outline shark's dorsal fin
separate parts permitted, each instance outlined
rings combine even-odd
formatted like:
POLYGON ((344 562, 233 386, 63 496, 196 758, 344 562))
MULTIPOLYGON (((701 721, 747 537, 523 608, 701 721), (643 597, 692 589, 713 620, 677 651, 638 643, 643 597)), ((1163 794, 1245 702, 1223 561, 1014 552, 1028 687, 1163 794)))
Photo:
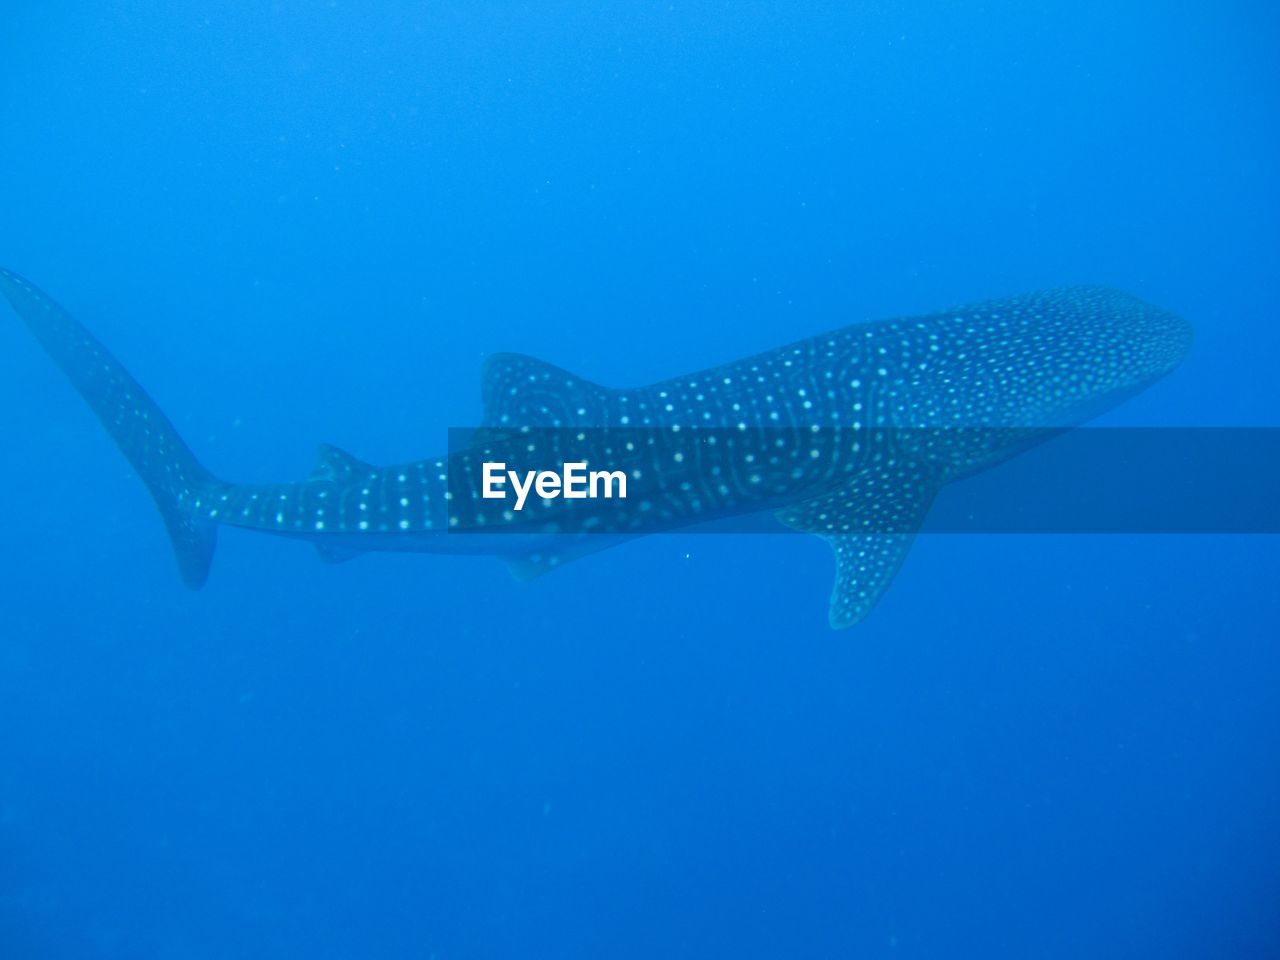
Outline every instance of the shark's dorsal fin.
POLYGON ((611 390, 537 358, 515 353, 499 353, 488 357, 482 370, 482 399, 484 411, 484 424, 492 426, 516 426, 547 427, 604 425, 611 390))
POLYGON ((344 480, 374 472, 376 468, 362 461, 338 447, 323 442, 318 446, 316 463, 310 476, 310 480, 344 480))
POLYGON ((850 483, 838 491, 779 510, 777 518, 793 528, 821 536, 831 544, 836 558, 836 577, 830 600, 829 619, 833 629, 848 628, 865 618, 887 588, 901 566, 941 484, 936 470, 908 461, 888 460, 858 474, 850 483))

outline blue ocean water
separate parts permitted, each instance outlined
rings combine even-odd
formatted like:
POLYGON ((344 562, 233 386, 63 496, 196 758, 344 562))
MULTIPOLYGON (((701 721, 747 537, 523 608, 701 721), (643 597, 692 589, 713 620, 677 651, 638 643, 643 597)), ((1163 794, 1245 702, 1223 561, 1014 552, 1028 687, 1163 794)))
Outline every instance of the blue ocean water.
MULTIPOLYGON (((635 542, 524 585, 490 559, 378 555, 327 567, 304 545, 225 530, 209 586, 186 592, 145 488, 7 308, 0 310, 0 491, 6 543, 0 574, 0 958, 945 957, 1268 957, 1280 954, 1278 544, 1269 537, 924 536, 874 615, 846 634, 827 629, 830 549, 805 536, 662 536, 635 542)), ((1184 367, 1100 420, 1113 426, 1277 425, 1275 279, 1279 259, 1277 12, 1259 3, 403 2, 150 5, 83 1, 7 7, 0 39, 0 260, 47 289, 118 353, 216 473, 243 481, 303 478, 322 439, 378 463, 442 451, 448 428, 477 422, 480 362, 498 350, 527 351, 605 383, 638 384, 725 361, 840 325, 1067 283, 1111 283, 1194 322, 1198 343, 1184 367)))

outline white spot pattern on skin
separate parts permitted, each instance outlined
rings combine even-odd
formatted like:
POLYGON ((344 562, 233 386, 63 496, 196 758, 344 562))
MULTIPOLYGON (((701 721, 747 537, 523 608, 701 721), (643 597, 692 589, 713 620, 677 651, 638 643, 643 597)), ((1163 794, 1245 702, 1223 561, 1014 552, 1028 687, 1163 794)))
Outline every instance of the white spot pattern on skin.
MULTIPOLYGON (((868 428, 977 426, 1018 428, 1071 421, 1099 395, 1167 372, 1184 353, 1189 331, 1182 321, 1125 295, 1105 289, 1072 288, 915 318, 852 327, 712 370, 631 391, 606 390, 528 357, 504 357, 487 371, 486 400, 490 422, 547 424, 636 425, 635 411, 643 412, 640 423, 654 427, 735 425, 744 435, 756 427, 840 427, 861 431, 868 428), (575 387, 567 393, 560 386, 568 381, 575 387)), ((734 483, 693 482, 685 506, 712 513, 732 509, 756 490, 789 490, 799 495, 831 474, 833 455, 820 450, 810 466, 798 467, 774 456, 767 471, 734 474, 734 483)), ((921 452, 957 468, 998 457, 1002 451, 926 442, 921 452)), ((845 460, 849 470, 859 469, 864 447, 856 442, 845 460)))
MULTIPOLYGON (((1184 321, 1124 294, 1101 288, 1067 288, 920 317, 853 326, 709 370, 634 390, 608 390, 532 358, 504 355, 489 362, 484 385, 487 422, 535 426, 647 426, 673 433, 683 427, 734 428, 708 462, 650 440, 625 446, 629 474, 638 480, 655 473, 663 496, 639 501, 631 513, 638 531, 654 521, 686 521, 787 501, 789 520, 831 538, 840 567, 831 620, 842 625, 862 617, 901 561, 920 508, 949 476, 1005 457, 998 430, 978 431, 969 442, 936 428, 973 427, 1018 429, 1063 426, 1174 368, 1188 349, 1191 333, 1184 321), (813 442, 766 443, 761 428, 812 428, 822 425, 874 435, 883 428, 925 428, 897 460, 869 463, 871 443, 837 448, 816 435, 813 442)), ((380 471, 328 447, 312 480, 297 484, 235 486, 216 480, 203 469, 144 390, 87 331, 24 279, 0 268, 0 289, 87 400, 164 509, 187 581, 198 586, 208 569, 213 521, 317 538, 344 533, 399 535, 443 530, 456 524, 445 458, 419 461, 380 471)), ((630 505, 612 505, 625 518, 630 505)))

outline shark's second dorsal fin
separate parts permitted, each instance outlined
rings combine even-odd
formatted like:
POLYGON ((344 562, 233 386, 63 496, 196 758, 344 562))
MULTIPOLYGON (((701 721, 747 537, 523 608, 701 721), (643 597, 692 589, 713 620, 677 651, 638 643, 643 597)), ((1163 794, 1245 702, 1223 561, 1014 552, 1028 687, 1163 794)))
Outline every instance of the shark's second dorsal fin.
MULTIPOLYGON (((335 482, 348 481, 374 473, 376 468, 333 445, 323 443, 318 446, 316 464, 310 476, 310 481, 330 481, 335 482)), ((342 563, 361 555, 364 551, 344 546, 337 546, 318 539, 315 544, 319 556, 324 562, 332 564, 342 563)))
MULTIPOLYGON (((373 474, 377 470, 374 466, 331 444, 322 443, 318 446, 316 463, 310 476, 310 481, 348 481, 373 474)), ((337 546, 318 539, 315 544, 319 556, 324 562, 332 564, 342 563, 361 555, 364 551, 344 546, 337 546)))
POLYGON ((323 442, 318 446, 316 463, 310 476, 310 480, 346 480, 356 476, 366 475, 375 471, 373 466, 360 460, 342 449, 323 442))
POLYGON ((515 353, 499 353, 489 357, 482 368, 482 397, 485 425, 545 427, 605 425, 611 390, 537 358, 515 353))
POLYGON ((832 493, 785 508, 776 514, 782 522, 794 528, 819 535, 829 542, 836 556, 836 575, 830 601, 829 620, 835 630, 850 627, 864 619, 881 597, 900 568, 942 483, 935 469, 909 461, 889 460, 858 474, 848 485, 832 493))

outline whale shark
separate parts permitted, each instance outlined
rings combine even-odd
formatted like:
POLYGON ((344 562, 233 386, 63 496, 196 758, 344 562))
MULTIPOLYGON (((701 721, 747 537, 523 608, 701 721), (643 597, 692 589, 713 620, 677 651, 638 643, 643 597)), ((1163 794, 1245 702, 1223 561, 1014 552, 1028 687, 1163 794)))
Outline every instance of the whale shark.
POLYGON ((101 422, 150 492, 165 523, 184 583, 197 590, 209 575, 220 524, 312 542, 328 562, 372 551, 478 554, 501 557, 522 580, 635 536, 756 514, 770 514, 787 527, 824 538, 833 548, 836 568, 828 615, 833 628, 846 628, 866 618, 898 571, 939 490, 1102 413, 1176 368, 1191 347, 1192 329, 1185 319, 1124 292, 1104 287, 1064 287, 975 303, 918 316, 854 324, 745 358, 636 388, 605 387, 532 356, 493 354, 481 370, 482 425, 439 455, 401 464, 373 465, 323 443, 312 476, 292 483, 233 483, 214 476, 201 464, 158 405, 109 350, 44 292, 16 273, 0 267, 0 292, 101 422), (632 483, 629 495, 608 499, 552 498, 519 514, 484 488, 492 466, 532 462, 600 465, 632 483))

